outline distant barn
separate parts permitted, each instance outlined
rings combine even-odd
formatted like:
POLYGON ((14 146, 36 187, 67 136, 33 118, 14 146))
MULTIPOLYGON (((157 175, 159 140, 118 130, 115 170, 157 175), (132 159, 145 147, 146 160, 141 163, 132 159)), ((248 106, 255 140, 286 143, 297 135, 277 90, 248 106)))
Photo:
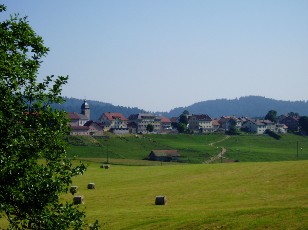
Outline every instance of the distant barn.
POLYGON ((180 157, 180 155, 178 151, 176 150, 152 150, 147 159, 149 160, 156 161, 170 162, 171 161, 178 161, 180 157))

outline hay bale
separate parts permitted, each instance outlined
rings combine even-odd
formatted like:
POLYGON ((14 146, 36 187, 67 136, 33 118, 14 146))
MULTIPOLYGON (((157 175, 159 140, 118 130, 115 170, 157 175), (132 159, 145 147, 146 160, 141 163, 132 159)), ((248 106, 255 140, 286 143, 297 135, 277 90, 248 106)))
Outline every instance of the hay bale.
POLYGON ((84 204, 84 197, 82 196, 74 196, 73 201, 74 205, 79 204, 84 204))
POLYGON ((87 187, 89 189, 95 189, 95 183, 89 183, 87 187))
POLYGON ((104 164, 100 166, 100 168, 109 169, 110 167, 110 165, 108 165, 104 164))
POLYGON ((155 203, 155 205, 165 205, 167 201, 167 200, 166 196, 156 196, 155 203))
POLYGON ((110 166, 108 165, 104 165, 105 170, 106 169, 109 169, 110 166))
POLYGON ((77 194, 78 186, 71 186, 70 189, 70 194, 71 192, 73 196, 76 192, 77 194))

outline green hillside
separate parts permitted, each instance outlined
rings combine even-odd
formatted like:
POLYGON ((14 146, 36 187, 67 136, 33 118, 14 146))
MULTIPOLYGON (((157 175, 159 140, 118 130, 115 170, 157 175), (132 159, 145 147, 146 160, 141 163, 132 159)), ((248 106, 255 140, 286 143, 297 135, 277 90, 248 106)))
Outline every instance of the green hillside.
POLYGON ((103 137, 90 137, 68 136, 68 140, 70 144, 69 155, 81 158, 97 158, 108 159, 117 163, 122 158, 122 164, 124 159, 135 160, 139 160, 139 164, 143 164, 141 160, 148 156, 151 150, 156 149, 175 149, 179 151, 181 155, 181 163, 203 163, 220 152, 223 146, 227 151, 223 158, 223 162, 237 161, 244 162, 253 162, 284 161, 300 159, 308 159, 308 138, 296 135, 288 134, 284 135, 279 141, 266 135, 242 135, 238 136, 210 135, 151 135, 127 135, 123 136, 111 135, 103 137), (297 152, 297 142, 299 147, 297 152))

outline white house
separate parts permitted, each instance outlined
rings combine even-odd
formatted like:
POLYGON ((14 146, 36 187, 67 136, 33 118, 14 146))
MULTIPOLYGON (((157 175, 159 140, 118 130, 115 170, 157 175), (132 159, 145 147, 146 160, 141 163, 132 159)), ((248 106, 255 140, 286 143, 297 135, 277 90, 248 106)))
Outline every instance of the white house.
POLYGON ((272 122, 268 120, 247 120, 247 121, 243 123, 242 128, 247 131, 250 132, 258 134, 264 134, 267 129, 272 130, 270 131, 275 131, 275 123, 272 122))
POLYGON ((155 115, 146 113, 140 113, 138 114, 133 114, 128 117, 129 122, 131 126, 134 126, 137 133, 147 133, 147 129, 146 129, 148 125, 149 124, 153 125, 154 131, 153 129, 153 133, 160 133, 161 127, 161 118, 155 115))
POLYGON ((212 122, 212 118, 210 117, 206 114, 202 114, 198 115, 193 114, 189 117, 188 121, 188 125, 189 129, 193 131, 193 132, 210 133, 214 131, 213 125, 212 122))

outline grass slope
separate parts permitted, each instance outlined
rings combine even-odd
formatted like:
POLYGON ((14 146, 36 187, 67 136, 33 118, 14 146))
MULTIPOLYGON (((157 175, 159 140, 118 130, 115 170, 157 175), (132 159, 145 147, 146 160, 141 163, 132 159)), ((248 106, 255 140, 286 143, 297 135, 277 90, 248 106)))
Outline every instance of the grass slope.
MULTIPOLYGON (((85 195, 85 205, 80 206, 86 210, 88 218, 92 221, 98 219, 105 229, 266 229, 308 229, 308 204, 307 200, 308 183, 307 179, 308 167, 308 161, 290 161, 286 162, 258 163, 214 164, 207 165, 203 164, 149 167, 145 166, 116 166, 112 165, 110 169, 101 169, 97 163, 91 163, 85 175, 78 177, 74 180, 74 185, 80 186, 77 195, 85 195), (154 206, 154 200, 157 195, 166 195, 168 201, 166 206, 154 206), (96 185, 96 190, 88 190, 86 185, 93 181, 96 185)), ((68 194, 62 198, 72 200, 72 195, 68 194)))
POLYGON ((107 158, 107 151, 109 158, 116 159, 111 162, 124 162, 123 159, 134 160, 141 160, 148 156, 151 150, 156 149, 178 149, 181 155, 181 161, 187 163, 201 163, 207 160, 213 155, 217 155, 222 146, 227 149, 223 161, 235 160, 247 162, 260 162, 293 160, 297 160, 297 141, 299 144, 298 159, 304 159, 308 160, 308 138, 296 135, 286 134, 279 141, 266 135, 249 135, 231 136, 227 138, 223 135, 131 135, 121 136, 109 135, 111 136, 101 138, 68 136, 71 147, 68 154, 71 156, 77 156, 81 158, 107 158))
POLYGON ((292 160, 303 159, 308 160, 308 138, 306 137, 291 134, 287 134, 282 136, 280 140, 275 139, 265 135, 255 136, 257 135, 237 136, 227 139, 220 144, 227 148, 226 158, 237 159, 241 161, 259 162, 261 161, 265 162, 272 161, 279 161, 292 160), (299 147, 298 156, 297 154, 297 141, 298 143, 299 147))
POLYGON ((136 159, 141 160, 148 156, 151 150, 156 149, 175 149, 179 150, 182 157, 182 162, 195 163, 200 163, 207 159, 211 156, 217 154, 217 148, 209 145, 209 144, 224 139, 224 135, 196 135, 198 136, 190 135, 140 135, 136 136, 134 135, 118 136, 112 135, 108 138, 78 137, 69 136, 70 143, 73 143, 69 151, 69 156, 74 156, 90 158, 106 158, 107 154, 107 150, 110 158, 119 159, 136 159))

